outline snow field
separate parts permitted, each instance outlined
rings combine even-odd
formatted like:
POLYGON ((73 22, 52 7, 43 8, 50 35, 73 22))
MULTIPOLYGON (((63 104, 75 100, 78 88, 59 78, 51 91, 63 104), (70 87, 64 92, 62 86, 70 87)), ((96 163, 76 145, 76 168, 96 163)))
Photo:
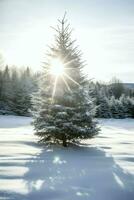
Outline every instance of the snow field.
POLYGON ((68 148, 66 148, 55 146, 48 147, 39 145, 37 142, 38 138, 33 133, 33 127, 29 124, 33 119, 26 117, 4 116, 0 116, 0 200, 8 199, 13 200, 88 200, 120 200, 118 199, 127 200, 134 200, 134 119, 126 119, 118 120, 114 119, 106 120, 100 119, 99 121, 101 128, 101 133, 96 138, 82 142, 80 146, 73 145, 68 148))

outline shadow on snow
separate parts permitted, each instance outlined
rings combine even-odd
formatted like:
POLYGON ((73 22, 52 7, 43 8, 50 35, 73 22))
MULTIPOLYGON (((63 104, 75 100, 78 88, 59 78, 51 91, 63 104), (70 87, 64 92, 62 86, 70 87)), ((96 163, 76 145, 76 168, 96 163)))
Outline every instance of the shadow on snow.
MULTIPOLYGON (((126 200, 134 200, 134 193, 133 189, 134 185, 134 176, 125 172, 117 165, 112 157, 106 155, 106 153, 102 150, 97 148, 85 146, 73 146, 68 148, 57 147, 53 147, 43 148, 39 154, 22 164, 19 165, 25 167, 29 170, 20 178, 23 181, 25 189, 24 192, 16 193, 19 191, 11 192, 5 190, 1 191, 0 189, 0 199, 21 200, 44 200, 42 199, 49 200, 53 199, 58 200, 62 199, 67 200, 89 199, 94 200, 115 200, 119 199, 126 200)), ((8 175, 0 176, 0 179, 20 179, 16 176, 12 177, 8 177, 8 175)), ((11 166, 17 166, 17 161, 9 164, 11 166)), ((26 142, 26 145, 32 145, 34 144, 26 142)), ((40 148, 40 146, 35 145, 36 148, 40 148)), ((8 167, 7 163, 5 163, 5 167, 8 167)))

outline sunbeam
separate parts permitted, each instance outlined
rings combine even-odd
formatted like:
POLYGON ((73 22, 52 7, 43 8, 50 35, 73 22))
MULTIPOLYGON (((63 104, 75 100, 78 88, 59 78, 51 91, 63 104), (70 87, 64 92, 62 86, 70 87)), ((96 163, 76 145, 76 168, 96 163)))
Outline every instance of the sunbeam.
POLYGON ((68 75, 65 73, 63 74, 74 83, 79 86, 80 86, 79 83, 78 83, 68 75))
POLYGON ((52 95, 52 102, 53 102, 56 91, 57 84, 58 78, 58 76, 56 76, 55 79, 53 90, 52 95))
POLYGON ((64 70, 64 65, 60 59, 59 58, 55 58, 53 59, 52 60, 50 66, 50 73, 57 76, 61 76, 63 74, 64 70))
POLYGON ((65 76, 62 76, 62 80, 63 80, 67 88, 71 93, 72 91, 64 77, 65 76))
POLYGON ((53 58, 50 62, 50 64, 47 63, 47 65, 50 67, 46 67, 46 74, 41 78, 46 77, 49 75, 53 77, 54 77, 54 84, 52 92, 52 103, 53 101, 55 96, 57 85, 57 83, 58 79, 62 79, 65 85, 69 92, 73 92, 72 91, 66 79, 66 78, 73 82, 75 84, 79 86, 80 86, 79 83, 76 82, 72 77, 68 75, 68 70, 76 69, 73 67, 68 67, 68 65, 69 65, 75 60, 72 60, 68 62, 62 62, 64 61, 57 57, 55 58, 53 58))

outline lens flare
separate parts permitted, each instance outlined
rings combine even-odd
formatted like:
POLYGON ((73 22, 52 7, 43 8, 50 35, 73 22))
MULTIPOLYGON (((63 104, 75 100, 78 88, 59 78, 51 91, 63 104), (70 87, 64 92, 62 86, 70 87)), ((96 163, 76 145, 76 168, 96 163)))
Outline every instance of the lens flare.
POLYGON ((57 58, 53 58, 50 63, 49 66, 49 67, 46 71, 46 75, 44 76, 48 76, 50 74, 54 76, 53 90, 52 93, 52 103, 54 102, 54 98, 56 93, 58 80, 61 79, 62 79, 64 84, 65 84, 67 89, 68 89, 69 92, 73 92, 72 91, 69 85, 67 80, 68 80, 79 86, 80 86, 79 83, 76 82, 73 78, 68 75, 68 70, 73 70, 71 69, 75 70, 73 69, 75 68, 68 66, 73 63, 74 60, 72 60, 68 62, 64 63, 58 56, 57 58))
POLYGON ((54 59, 52 59, 50 67, 50 73, 56 76, 60 76, 63 75, 64 71, 64 65, 60 59, 56 58, 54 59))

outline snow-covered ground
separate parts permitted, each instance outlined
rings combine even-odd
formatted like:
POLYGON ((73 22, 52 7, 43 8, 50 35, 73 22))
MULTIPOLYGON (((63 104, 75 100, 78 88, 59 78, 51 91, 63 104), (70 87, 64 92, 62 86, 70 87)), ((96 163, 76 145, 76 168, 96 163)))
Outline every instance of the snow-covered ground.
POLYGON ((33 129, 30 123, 32 119, 27 117, 0 116, 0 200, 8 199, 9 200, 121 200, 134 200, 134 119, 110 120, 100 120, 101 132, 96 138, 83 142, 81 146, 72 146, 68 148, 58 147, 50 147, 52 148, 43 147, 37 143, 37 138, 33 134, 33 129))

